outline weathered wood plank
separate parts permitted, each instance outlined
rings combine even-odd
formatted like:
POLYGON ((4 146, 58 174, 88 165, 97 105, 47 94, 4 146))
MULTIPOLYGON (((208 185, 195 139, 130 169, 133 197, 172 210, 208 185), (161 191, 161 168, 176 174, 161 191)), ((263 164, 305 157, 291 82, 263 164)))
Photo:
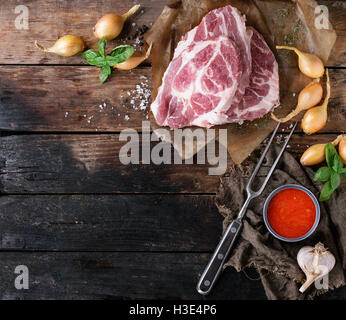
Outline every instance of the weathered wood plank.
MULTIPOLYGON (((50 253, 2 253, 0 255, 0 298, 5 299, 139 299, 202 299, 195 290, 198 277, 206 264, 210 254, 184 253, 50 253), (13 283, 15 277, 14 270, 17 265, 26 265, 29 270, 30 279, 29 290, 16 290, 13 283)), ((242 274, 230 269, 224 273, 221 280, 215 287, 215 291, 206 299, 265 299, 264 292, 260 281, 250 281, 242 274)))
MULTIPOLYGON (((193 164, 171 165, 156 165, 152 164, 142 165, 123 165, 119 159, 119 150, 126 143, 119 140, 119 135, 115 134, 97 135, 14 135, 0 138, 0 191, 7 193, 117 193, 121 192, 130 193, 138 192, 143 193, 215 193, 219 184, 219 176, 208 175, 208 164, 202 165, 193 164)), ((328 134, 308 136, 296 134, 291 139, 288 150, 298 159, 308 145, 335 140, 336 134, 328 134)), ((244 164, 257 160, 254 154, 244 164)), ((278 143, 284 138, 284 134, 277 136, 278 143)))
POLYGON ((121 147, 127 143, 119 140, 119 135, 115 134, 108 135, 36 135, 10 136, 1 138, 0 147, 1 152, 0 161, 0 183, 4 192, 49 192, 53 193, 68 192, 76 193, 141 192, 145 193, 158 192, 193 192, 202 193, 217 189, 218 177, 208 175, 208 169, 206 165, 138 165, 134 164, 124 165, 120 162, 119 155, 121 147))
MULTIPOLYGON (((29 67, 21 66, 0 66, 0 130, 47 132, 57 131, 62 132, 96 132, 117 132, 129 127, 141 131, 143 120, 147 120, 149 114, 151 79, 151 73, 150 68, 141 68, 128 72, 117 72, 113 74, 109 81, 102 85, 98 81, 98 68, 72 66, 68 67, 60 66, 33 66, 29 67)), ((346 69, 331 69, 330 73, 332 84, 328 123, 321 132, 337 132, 345 130, 346 116, 346 94, 345 87, 346 69)), ((292 105, 296 103, 297 97, 292 96, 292 105)), ((292 121, 283 127, 286 132, 292 121)), ((300 127, 296 131, 302 131, 300 127)))
MULTIPOLYGON (((53 0, 25 1, 20 2, 29 8, 29 30, 18 30, 15 25, 15 20, 18 15, 14 12, 18 2, 14 0, 9 0, 1 3, 0 17, 2 22, 0 29, 0 64, 77 64, 84 63, 80 57, 64 58, 38 51, 34 46, 34 41, 39 40, 43 45, 48 46, 52 45, 58 37, 64 34, 74 34, 82 37, 88 47, 95 48, 98 40, 94 38, 92 29, 98 19, 104 14, 113 12, 124 13, 133 5, 135 1, 125 0, 117 3, 115 8, 114 2, 108 0, 96 1, 87 0, 83 1, 57 1, 53 0)), ((331 66, 345 66, 346 39, 345 8, 342 1, 319 1, 319 3, 328 6, 330 17, 338 36, 336 44, 328 63, 331 66)), ((163 0, 141 0, 142 10, 136 16, 131 19, 117 41, 113 41, 110 45, 115 45, 123 42, 129 37, 133 39, 139 26, 150 26, 160 14, 167 1, 163 0), (136 26, 131 25, 135 22, 136 26)))
POLYGON ((346 11, 346 6, 345 1, 332 1, 329 0, 325 1, 318 1, 319 4, 328 6, 329 18, 335 31, 336 31, 337 37, 336 41, 329 58, 327 65, 329 66, 346 67, 346 40, 345 42, 346 34, 346 21, 345 17, 346 11))
MULTIPOLYGON (((210 257, 211 254, 186 253, 62 253, 46 252, 42 253, 0 252, 0 299, 67 299, 81 299, 170 299, 201 299, 195 288, 199 277, 210 257), (26 265, 29 270, 29 290, 17 290, 14 286, 15 275, 14 270, 17 265, 26 265)), ((226 268, 210 295, 203 298, 209 300, 219 299, 226 300, 252 300, 267 299, 260 280, 250 280, 242 273, 237 273, 234 269, 226 268)), ((317 299, 345 299, 346 287, 342 287, 325 295, 321 296, 317 299)), ((251 276, 256 279, 256 274, 251 270, 251 276)))
POLYGON ((218 213, 211 196, 146 195, 87 195, 65 196, 38 196, 0 196, 0 213, 1 237, 0 250, 32 250, 103 251, 213 251, 221 234, 221 217, 218 213))
POLYGON ((141 129, 142 121, 148 119, 151 78, 151 68, 141 68, 128 72, 115 72, 109 81, 102 85, 98 81, 99 68, 89 67, 32 67, 0 66, 0 128, 4 130, 47 131, 119 131, 128 127, 141 129), (140 110, 142 102, 142 108, 147 110, 140 110))
MULTIPOLYGON (((20 4, 26 6, 29 10, 29 28, 26 30, 17 30, 15 23, 16 18, 19 14, 15 14, 15 8, 19 3, 15 0, 11 0, 1 3, 0 18, 2 22, 0 29, 0 64, 86 64, 79 54, 72 57, 62 57, 52 54, 47 54, 38 50, 34 45, 35 39, 44 46, 48 47, 52 46, 59 37, 66 34, 73 34, 82 38, 85 42, 87 48, 97 48, 97 40, 93 34, 93 28, 99 18, 108 13, 114 13, 123 14, 133 6, 136 1, 128 0, 114 2, 109 0, 94 1, 90 0, 78 1, 57 1, 53 0, 23 1, 20 4)), ((109 42, 108 47, 112 48, 125 42, 133 44, 137 38, 138 28, 143 26, 150 27, 162 10, 166 2, 161 0, 140 0, 142 7, 137 14, 129 19, 122 33, 115 41, 109 42), (133 22, 137 25, 132 26, 133 22), (131 38, 130 42, 127 38, 131 38)))

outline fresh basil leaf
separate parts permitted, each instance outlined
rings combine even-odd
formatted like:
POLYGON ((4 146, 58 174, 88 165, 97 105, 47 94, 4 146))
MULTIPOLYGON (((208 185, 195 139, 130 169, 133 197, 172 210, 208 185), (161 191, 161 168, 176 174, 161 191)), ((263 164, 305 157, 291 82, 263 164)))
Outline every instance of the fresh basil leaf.
POLYGON ((339 173, 340 173, 341 176, 345 179, 346 179, 346 167, 345 167, 341 169, 339 173))
POLYGON ((99 78, 101 83, 104 83, 107 79, 111 73, 111 69, 109 65, 105 66, 101 68, 101 72, 99 78))
MULTIPOLYGON (((113 49, 110 54, 112 57, 117 58, 117 60, 115 64, 112 65, 114 65, 120 63, 121 63, 127 60, 132 56, 134 52, 134 48, 132 46, 126 45, 122 45, 113 49)), ((112 62, 114 62, 113 60, 112 62)))
POLYGON ((333 167, 334 157, 336 154, 337 156, 337 152, 334 146, 330 143, 328 143, 325 148, 326 160, 328 167, 332 168, 333 167))
POLYGON ((315 173, 314 180, 316 181, 320 181, 325 182, 329 180, 330 179, 332 170, 328 167, 322 167, 318 169, 319 170, 315 173))
POLYGON ((118 61, 119 61, 117 57, 109 56, 107 56, 106 59, 107 63, 109 66, 113 66, 119 63, 118 61))
POLYGON ((91 49, 89 50, 88 50, 84 52, 83 52, 82 56, 87 62, 92 61, 96 58, 99 57, 100 57, 100 53, 98 51, 91 49))
POLYGON ((99 40, 98 44, 98 48, 99 52, 103 58, 104 56, 105 58, 105 52, 106 44, 107 42, 105 38, 101 38, 103 39, 99 40))
POLYGON ((338 154, 335 154, 333 158, 333 163, 332 167, 335 172, 340 173, 340 171, 343 167, 343 162, 341 158, 338 154))
POLYGON ((324 201, 328 200, 332 194, 334 190, 333 189, 331 185, 331 183, 329 179, 324 185, 321 191, 319 199, 321 202, 324 201))
POLYGON ((103 67, 108 65, 106 60, 105 58, 100 56, 89 62, 92 66, 93 65, 100 67, 103 67))
POLYGON ((339 187, 341 181, 339 173, 337 173, 333 171, 330 178, 330 183, 333 190, 333 191, 339 187))

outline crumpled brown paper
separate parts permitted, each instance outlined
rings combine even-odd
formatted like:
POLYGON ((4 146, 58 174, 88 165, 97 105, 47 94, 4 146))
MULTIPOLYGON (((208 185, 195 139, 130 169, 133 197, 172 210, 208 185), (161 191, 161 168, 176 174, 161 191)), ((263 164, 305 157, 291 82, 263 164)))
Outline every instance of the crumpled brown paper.
MULTIPOLYGON (((175 47, 183 35, 194 27, 199 24, 204 15, 213 9, 227 5, 231 5, 239 9, 247 17, 247 25, 252 26, 261 33, 276 56, 279 64, 280 80, 280 95, 281 105, 276 112, 279 116, 287 113, 295 106, 297 97, 292 94, 299 92, 310 80, 299 72, 297 65, 297 58, 293 52, 283 51, 278 55, 275 49, 276 44, 295 46, 304 51, 315 53, 326 62, 328 58, 336 39, 336 35, 330 23, 328 25, 328 29, 316 29, 315 24, 315 9, 318 4, 313 0, 299 0, 293 1, 279 0, 170 0, 144 39, 149 43, 153 43, 152 56, 152 72, 153 88, 152 99, 156 97, 158 88, 161 84, 162 77, 173 56, 175 47)), ((216 129, 227 128, 227 148, 233 161, 239 164, 265 139, 275 126, 269 115, 254 121, 247 121, 242 124, 230 124, 213 127, 216 129)), ((184 151, 183 158, 190 158, 194 153, 198 152, 198 148, 184 151)), ((152 129, 159 128, 152 115, 151 120, 152 129)))

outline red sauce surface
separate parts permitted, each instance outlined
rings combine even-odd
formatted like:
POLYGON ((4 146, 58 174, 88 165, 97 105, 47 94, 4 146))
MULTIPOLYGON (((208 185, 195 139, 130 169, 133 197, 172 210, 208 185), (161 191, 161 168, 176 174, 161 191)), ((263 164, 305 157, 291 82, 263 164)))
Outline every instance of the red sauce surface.
POLYGON ((316 213, 315 205, 309 195, 298 189, 290 188, 278 192, 271 200, 268 206, 267 215, 268 221, 272 229, 281 236, 287 238, 297 238, 306 234, 312 227, 315 221, 316 213))

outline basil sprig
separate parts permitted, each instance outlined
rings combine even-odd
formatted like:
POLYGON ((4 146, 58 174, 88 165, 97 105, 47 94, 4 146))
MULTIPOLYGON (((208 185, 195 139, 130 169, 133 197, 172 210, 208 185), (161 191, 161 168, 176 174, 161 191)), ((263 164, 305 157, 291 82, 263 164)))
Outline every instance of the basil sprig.
POLYGON ((112 71, 111 67, 119 63, 125 62, 127 60, 132 56, 134 52, 134 47, 127 45, 122 45, 115 48, 111 51, 110 55, 106 55, 106 39, 102 38, 98 43, 98 50, 91 49, 83 52, 82 57, 91 65, 96 66, 101 68, 101 70, 99 78, 101 83, 104 83, 110 75, 112 71))
POLYGON ((328 143, 325 150, 327 166, 319 168, 314 177, 314 180, 317 181, 325 182, 322 188, 319 199, 321 202, 329 199, 334 191, 338 188, 341 182, 341 177, 346 179, 346 167, 344 167, 343 162, 341 158, 337 152, 334 146, 330 143, 328 143))

